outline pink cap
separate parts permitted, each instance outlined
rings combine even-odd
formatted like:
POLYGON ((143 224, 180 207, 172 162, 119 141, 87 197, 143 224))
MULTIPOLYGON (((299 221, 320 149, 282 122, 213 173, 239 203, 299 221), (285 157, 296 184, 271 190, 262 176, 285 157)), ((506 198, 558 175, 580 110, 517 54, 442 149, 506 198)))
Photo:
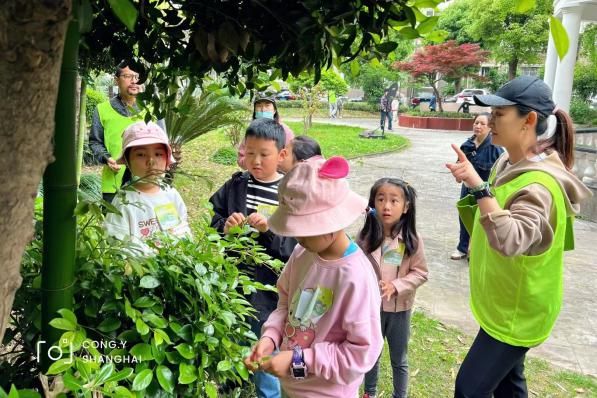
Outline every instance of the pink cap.
POLYGON ((279 205, 276 211, 268 220, 269 227, 276 235, 298 237, 316 236, 341 230, 352 224, 367 208, 367 200, 351 190, 346 179, 349 171, 348 161, 341 157, 333 157, 328 160, 318 157, 314 157, 298 164, 283 178, 279 185, 278 194, 279 205))
POLYGON ((167 158, 167 167, 176 162, 175 161, 172 155, 172 150, 169 143, 168 136, 160 126, 153 122, 146 123, 141 121, 132 124, 124 130, 122 139, 123 141, 123 148, 117 162, 121 164, 126 164, 125 153, 126 149, 129 148, 139 146, 155 144, 164 144, 167 148, 168 153, 167 158))

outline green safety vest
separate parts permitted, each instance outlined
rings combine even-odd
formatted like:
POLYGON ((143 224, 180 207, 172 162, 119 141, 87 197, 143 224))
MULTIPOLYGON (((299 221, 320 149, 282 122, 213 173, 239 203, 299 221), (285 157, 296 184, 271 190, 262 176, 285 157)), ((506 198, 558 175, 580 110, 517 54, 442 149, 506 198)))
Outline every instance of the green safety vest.
POLYGON ((330 91, 328 96, 329 98, 329 103, 336 103, 337 101, 336 95, 335 91, 330 91))
MULTIPOLYGON (((563 292, 563 252, 573 246, 572 217, 568 217, 562 189, 554 177, 542 171, 530 171, 522 174, 506 184, 492 188, 499 205, 503 208, 511 196, 526 186, 539 183, 549 190, 553 199, 552 212, 555 210, 556 225, 551 246, 543 253, 531 256, 523 255, 508 257, 502 255, 490 246, 485 232, 480 223, 479 210, 475 214, 470 246, 470 286, 471 296, 470 303, 473 314, 484 331, 497 340, 514 346, 531 347, 538 345, 548 338, 560 311, 563 292)), ((494 181, 495 169, 489 180, 494 181)))
MULTIPOLYGON (((141 114, 129 116, 124 116, 114 110, 109 101, 98 104, 98 112, 100 120, 104 130, 104 144, 111 157, 115 159, 121 154, 122 148, 122 134, 127 127, 135 122, 143 119, 141 114)), ((120 188, 125 168, 123 165, 118 173, 113 171, 106 164, 102 171, 102 193, 114 193, 120 188)))

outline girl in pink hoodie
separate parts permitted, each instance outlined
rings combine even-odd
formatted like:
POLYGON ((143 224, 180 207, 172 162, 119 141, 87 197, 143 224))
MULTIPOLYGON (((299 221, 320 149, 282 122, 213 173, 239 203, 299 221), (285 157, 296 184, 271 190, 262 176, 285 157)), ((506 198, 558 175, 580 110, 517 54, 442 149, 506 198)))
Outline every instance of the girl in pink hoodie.
MULTIPOLYGON (((427 281, 428 271, 423 248, 423 241, 416 231, 415 206, 416 193, 413 187, 404 181, 396 178, 381 178, 371 188, 369 199, 369 212, 364 226, 358 236, 358 243, 368 256, 377 274, 382 298, 381 325, 383 335, 388 341, 393 372, 393 398, 407 397, 408 373, 407 350, 410 326, 410 318, 416 289, 427 281)), ((375 398, 377 386, 379 365, 379 359, 374 366, 365 376, 364 398, 375 398)))
POLYGON ((346 159, 333 157, 326 161, 319 156, 297 164, 279 183, 279 207, 268 221, 269 227, 276 235, 296 237, 298 243, 277 282, 279 298, 277 309, 271 314, 264 325, 260 339, 245 362, 248 368, 270 372, 279 378, 285 394, 291 398, 355 398, 364 375, 375 363, 380 354, 383 343, 380 325, 380 299, 375 272, 365 254, 344 232, 366 209, 368 201, 349 189, 346 178, 349 168, 346 159), (272 356, 276 347, 281 351, 272 356))

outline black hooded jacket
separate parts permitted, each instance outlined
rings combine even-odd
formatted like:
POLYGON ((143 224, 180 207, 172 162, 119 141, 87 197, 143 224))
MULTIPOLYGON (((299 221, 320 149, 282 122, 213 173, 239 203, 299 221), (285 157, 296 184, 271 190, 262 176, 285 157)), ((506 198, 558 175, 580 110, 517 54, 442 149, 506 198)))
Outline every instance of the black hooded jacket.
MULTIPOLYGON (((249 172, 237 172, 208 200, 213 204, 214 214, 210 225, 223 233, 226 220, 232 213, 237 212, 247 215, 246 201, 249 176, 249 172)), ((287 262, 297 242, 294 238, 284 237, 279 236, 268 230, 264 233, 260 233, 257 239, 258 244, 264 247, 267 254, 276 259, 287 262)), ((249 300, 259 313, 260 320, 265 320, 277 305, 277 294, 270 292, 259 291, 251 295, 249 300)), ((256 266, 254 277, 255 281, 275 286, 277 281, 278 275, 269 268, 264 266, 256 266)))

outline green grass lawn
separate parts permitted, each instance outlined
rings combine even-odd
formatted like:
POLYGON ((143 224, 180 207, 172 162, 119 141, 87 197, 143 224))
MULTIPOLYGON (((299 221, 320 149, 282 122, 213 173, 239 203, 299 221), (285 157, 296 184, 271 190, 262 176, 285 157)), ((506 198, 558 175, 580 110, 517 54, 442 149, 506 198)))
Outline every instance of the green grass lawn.
MULTIPOLYGON (((459 367, 467 352, 475 336, 468 336, 454 328, 448 327, 437 321, 429 318, 423 313, 417 310, 413 314, 411 321, 411 338, 409 346, 410 397, 449 397, 453 395, 454 383, 459 367)), ((526 365, 526 374, 530 397, 597 397, 597 379, 553 367, 545 361, 527 356, 526 365)), ((391 397, 392 391, 392 372, 386 344, 382 357, 378 397, 391 397)))
MULTIPOLYGON (((329 157, 335 155, 340 155, 350 159, 366 155, 400 150, 405 148, 409 145, 409 141, 405 138, 401 136, 393 134, 387 134, 385 139, 370 139, 358 137, 364 128, 328 124, 314 123, 306 134, 318 141, 321 145, 324 156, 329 157)), ((303 122, 285 122, 298 136, 303 134, 303 122)))
MULTIPOLYGON (((344 109, 342 113, 342 119, 367 118, 379 118, 380 116, 379 112, 372 112, 356 110, 348 110, 344 109)), ((280 107, 279 111, 282 117, 282 122, 287 118, 294 118, 298 117, 303 118, 305 111, 301 108, 284 108, 280 107)), ((327 108, 325 109, 317 109, 313 116, 317 118, 326 118, 329 116, 329 112, 327 108)))

